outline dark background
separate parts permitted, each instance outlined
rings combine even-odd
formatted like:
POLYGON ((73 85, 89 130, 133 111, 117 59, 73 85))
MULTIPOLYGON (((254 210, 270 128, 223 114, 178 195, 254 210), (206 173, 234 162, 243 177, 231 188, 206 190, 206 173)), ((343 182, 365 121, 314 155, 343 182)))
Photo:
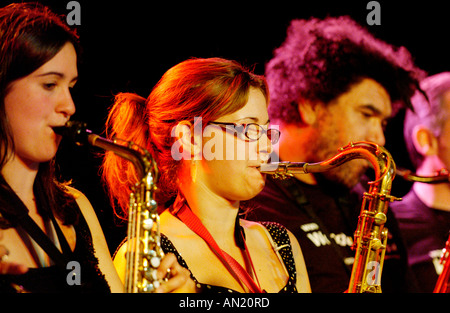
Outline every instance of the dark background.
MULTIPOLYGON (((190 57, 222 57, 236 60, 247 66, 254 67, 256 73, 263 74, 265 63, 272 57, 272 51, 284 41, 287 27, 292 19, 301 18, 349 15, 359 23, 365 25, 376 36, 394 45, 406 47, 415 58, 417 64, 431 75, 440 72, 450 70, 448 55, 449 37, 448 5, 441 1, 378 1, 381 6, 381 25, 367 26, 366 17, 371 10, 366 9, 367 1, 221 1, 142 1, 130 0, 108 1, 78 0, 81 7, 81 25, 76 26, 83 46, 82 64, 79 70, 80 79, 73 94, 78 111, 72 119, 86 122, 95 133, 102 134, 108 108, 112 103, 114 95, 119 92, 135 92, 146 98, 164 72, 174 65, 190 57)), ((101 160, 96 150, 86 147, 78 147, 64 139, 57 157, 63 178, 73 180, 73 185, 88 197, 96 210, 112 253, 125 235, 124 224, 115 219, 100 181, 98 167, 101 160)), ((399 113, 386 130, 387 149, 391 152, 398 166, 411 167, 403 142, 402 127, 403 112, 399 113)), ((60 14, 66 14, 71 11, 65 8, 69 0, 39 1, 60 14)), ((399 179, 394 180, 392 195, 403 196, 410 186, 399 179)), ((2 5, 10 3, 2 1, 2 5)))

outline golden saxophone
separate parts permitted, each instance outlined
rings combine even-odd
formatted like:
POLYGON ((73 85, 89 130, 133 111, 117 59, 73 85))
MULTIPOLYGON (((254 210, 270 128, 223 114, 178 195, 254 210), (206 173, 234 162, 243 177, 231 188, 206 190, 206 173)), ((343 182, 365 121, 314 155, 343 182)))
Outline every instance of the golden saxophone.
POLYGON ((128 246, 126 254, 126 267, 125 292, 132 293, 140 293, 153 292, 163 282, 156 277, 156 270, 165 254, 160 245, 160 229, 159 216, 157 212, 157 204, 154 198, 158 173, 156 163, 147 150, 129 142, 117 140, 110 140, 99 136, 86 129, 86 123, 68 121, 64 127, 54 128, 55 132, 61 135, 68 135, 79 145, 86 143, 104 150, 110 151, 131 162, 135 167, 140 179, 134 186, 130 199, 127 234, 128 238, 128 246))
POLYGON ((298 174, 325 172, 353 159, 366 159, 371 163, 375 172, 375 180, 370 182, 369 192, 364 193, 363 201, 352 248, 355 252, 355 257, 348 289, 348 293, 381 293, 381 275, 383 267, 388 231, 384 226, 387 220, 386 214, 389 202, 402 200, 390 195, 392 184, 396 171, 396 167, 391 155, 386 149, 370 142, 355 142, 341 148, 339 153, 330 159, 318 163, 292 162, 281 162, 262 165, 259 171, 280 178, 284 178, 298 174))
POLYGON ((435 174, 437 175, 427 176, 420 176, 415 174, 411 171, 406 169, 398 168, 397 167, 396 174, 399 176, 408 181, 415 182, 427 183, 431 184, 446 183, 450 182, 450 174, 448 170, 446 169, 442 169, 435 174))
MULTIPOLYGON (((442 251, 442 255, 440 261, 443 266, 443 270, 439 276, 433 291, 435 293, 450 293, 450 235, 442 251)), ((450 172, 446 169, 442 169, 434 175, 430 176, 423 176, 417 175, 406 169, 397 169, 397 174, 407 181, 433 184, 444 183, 450 183, 450 172)))

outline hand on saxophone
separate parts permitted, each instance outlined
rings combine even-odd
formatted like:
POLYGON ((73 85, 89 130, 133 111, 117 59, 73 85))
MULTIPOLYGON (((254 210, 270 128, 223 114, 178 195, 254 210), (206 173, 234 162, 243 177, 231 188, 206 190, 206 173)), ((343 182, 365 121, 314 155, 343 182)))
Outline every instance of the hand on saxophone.
POLYGON ((160 266, 158 267, 157 274, 159 279, 163 279, 165 277, 170 273, 168 280, 161 284, 161 286, 155 291, 158 293, 167 293, 171 292, 176 293, 195 293, 197 290, 194 282, 190 276, 190 272, 179 264, 175 255, 171 253, 167 253, 164 257, 161 262, 160 266))

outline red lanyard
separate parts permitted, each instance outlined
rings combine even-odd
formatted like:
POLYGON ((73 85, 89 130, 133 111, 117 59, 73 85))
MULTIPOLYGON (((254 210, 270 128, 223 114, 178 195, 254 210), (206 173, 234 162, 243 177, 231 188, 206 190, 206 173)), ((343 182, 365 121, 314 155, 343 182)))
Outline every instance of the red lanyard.
MULTIPOLYGON (((245 285, 252 293, 261 293, 263 292, 259 286, 248 273, 235 259, 220 248, 212 236, 196 215, 189 208, 184 198, 180 201, 180 196, 178 196, 171 209, 172 214, 177 217, 194 232, 202 238, 221 261, 227 269, 240 283, 245 285)), ((256 277, 256 273, 244 240, 245 250, 247 257, 256 277)))

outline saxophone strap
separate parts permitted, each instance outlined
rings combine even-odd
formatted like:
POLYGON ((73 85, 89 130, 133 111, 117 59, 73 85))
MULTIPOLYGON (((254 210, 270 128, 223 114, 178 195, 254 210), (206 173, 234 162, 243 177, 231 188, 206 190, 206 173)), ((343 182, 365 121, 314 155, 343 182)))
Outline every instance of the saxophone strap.
POLYGON ((260 293, 264 292, 259 286, 259 282, 245 242, 242 229, 240 232, 244 247, 245 254, 258 283, 256 283, 246 270, 231 256, 220 248, 212 236, 196 215, 192 212, 184 198, 185 197, 177 197, 177 199, 171 208, 171 213, 179 219, 195 233, 203 239, 207 243, 209 247, 232 275, 241 285, 244 284, 249 289, 251 293, 260 293))

